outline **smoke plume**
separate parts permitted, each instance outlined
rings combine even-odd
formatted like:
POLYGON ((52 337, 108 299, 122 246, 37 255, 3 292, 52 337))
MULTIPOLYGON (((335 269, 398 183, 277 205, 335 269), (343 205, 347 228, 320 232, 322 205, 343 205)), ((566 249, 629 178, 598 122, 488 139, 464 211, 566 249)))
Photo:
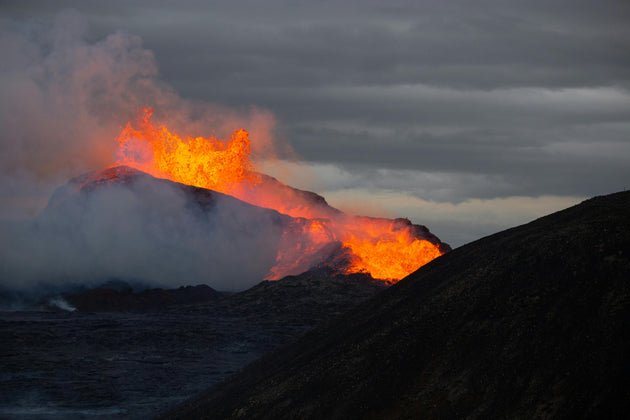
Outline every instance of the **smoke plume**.
POLYGON ((70 177, 113 164, 114 139, 124 125, 143 107, 154 107, 157 120, 185 134, 211 133, 218 138, 226 138, 237 128, 245 127, 256 141, 252 146, 254 156, 263 156, 273 151, 272 134, 276 122, 268 111, 252 107, 245 109, 231 109, 217 105, 190 101, 182 98, 168 85, 159 79, 159 72, 152 52, 144 48, 139 37, 119 31, 92 42, 86 40, 87 28, 81 15, 70 10, 59 14, 49 21, 0 21, 0 43, 3 54, 0 82, 0 197, 1 217, 14 219, 35 215, 54 188, 64 183, 70 177))
MULTIPOLYGON (((262 158, 273 153, 274 116, 268 111, 256 108, 236 109, 183 99, 168 85, 161 81, 153 53, 142 46, 142 40, 132 34, 117 32, 100 39, 89 40, 87 28, 81 14, 67 10, 46 21, 3 19, 0 23, 0 49, 4 52, 0 68, 0 272, 0 289, 27 289, 41 286, 50 287, 120 276, 151 280, 153 284, 168 286, 205 282, 214 288, 241 289, 261 279, 266 256, 254 249, 266 249, 263 243, 239 243, 218 228, 211 237, 201 237, 208 230, 199 219, 186 216, 186 200, 171 190, 145 192, 145 199, 156 208, 137 208, 148 204, 128 191, 105 191, 92 198, 89 210, 69 207, 61 220, 41 220, 38 216, 45 207, 54 190, 72 177, 111 165, 115 162, 115 139, 122 127, 144 107, 154 107, 156 120, 186 134, 210 133, 220 139, 228 138, 235 128, 246 127, 253 139, 252 156, 262 158), (182 249, 208 253, 213 261, 222 261, 218 266, 208 267, 209 257, 182 252, 182 249), (81 214, 90 214, 94 223, 82 223, 81 214), (242 263, 243 253, 250 253, 248 266, 242 263), (179 249, 168 248, 176 240, 182 244, 179 249)), ((228 217, 242 217, 232 209, 228 217)))
POLYGON ((218 193, 195 195, 196 189, 142 175, 134 172, 130 183, 101 184, 82 191, 72 182, 58 189, 43 213, 32 222, 8 225, 13 230, 3 229, 3 237, 12 239, 10 246, 2 248, 4 287, 13 290, 51 289, 81 285, 94 287, 113 279, 126 281, 138 285, 169 287, 204 283, 221 290, 240 290, 258 283, 275 262, 277 245, 284 231, 284 217, 273 211, 255 207, 218 193))

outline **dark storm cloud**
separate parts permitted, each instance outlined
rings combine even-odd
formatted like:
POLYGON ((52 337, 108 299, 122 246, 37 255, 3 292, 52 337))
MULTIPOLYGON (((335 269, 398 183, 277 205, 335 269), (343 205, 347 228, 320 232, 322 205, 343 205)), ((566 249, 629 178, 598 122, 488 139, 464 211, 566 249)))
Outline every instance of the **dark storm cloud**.
MULTIPOLYGON (((509 188, 488 185, 486 192, 459 188, 459 198, 516 195, 558 194, 589 195, 602 193, 602 184, 611 190, 626 188, 630 173, 628 162, 630 154, 628 143, 630 96, 612 89, 578 89, 555 91, 537 88, 518 89, 484 92, 405 87, 398 89, 386 89, 370 93, 371 87, 335 95, 342 104, 335 109, 335 117, 316 116, 314 123, 301 118, 291 138, 300 139, 293 144, 302 154, 307 147, 311 161, 364 164, 368 173, 375 167, 382 168, 457 173, 486 174, 505 181, 509 188), (380 106, 384 115, 378 115, 376 109, 380 106), (351 106, 354 99, 359 111, 351 106)), ((425 198, 435 198, 433 194, 425 192, 425 198)))
POLYGON ((589 195, 625 187, 622 180, 630 177, 628 148, 630 57, 629 7, 625 3, 565 2, 413 2, 404 3, 356 2, 304 4, 272 3, 261 5, 185 6, 174 13, 171 9, 131 12, 128 30, 137 30, 157 56, 163 76, 187 96, 233 104, 255 103, 273 110, 285 127, 287 136, 306 161, 331 162, 369 173, 376 168, 429 170, 450 173, 486 174, 503 181, 482 191, 459 189, 458 199, 525 194, 589 195))
MULTIPOLYGON (((224 88, 215 87, 218 92, 229 96, 230 88, 240 84, 244 88, 350 85, 426 84, 486 89, 510 86, 533 86, 560 87, 608 85, 612 83, 627 83, 629 58, 628 50, 630 6, 625 2, 563 1, 508 2, 504 1, 470 2, 466 1, 374 2, 360 0, 352 2, 288 2, 284 1, 188 2, 169 3, 161 2, 68 2, 40 2, 41 9, 52 12, 65 6, 77 8, 88 16, 93 31, 102 35, 121 27, 141 36, 159 58, 161 71, 176 86, 194 90, 194 85, 214 80, 223 82, 224 88)), ((37 14, 36 2, 23 6, 22 14, 37 14)))
MULTIPOLYGON (((510 86, 551 86, 558 87, 602 85, 613 82, 626 83, 628 76, 628 56, 622 58, 625 43, 620 41, 630 33, 625 25, 615 23, 615 14, 600 25, 586 24, 583 16, 573 10, 574 4, 568 4, 564 14, 545 15, 546 10, 539 10, 537 15, 518 9, 501 8, 499 4, 483 7, 477 3, 467 2, 454 7, 452 2, 435 3, 409 9, 389 10, 379 5, 358 2, 352 7, 323 5, 324 12, 329 7, 329 15, 284 12, 281 8, 272 8, 266 13, 276 13, 261 22, 246 12, 238 14, 236 18, 217 21, 213 18, 201 31, 196 25, 181 35, 189 42, 197 37, 206 48, 198 50, 200 57, 210 53, 214 61, 232 63, 236 57, 238 69, 226 74, 226 79, 256 87, 289 87, 341 85, 390 85, 419 83, 446 86, 487 89, 510 86), (204 39, 216 40, 203 44, 204 39)), ((172 57, 189 56, 181 43, 172 40, 168 52, 172 57)), ((174 58, 164 68, 165 74, 176 73, 183 67, 174 58)), ((603 5, 604 11, 588 10, 596 18, 609 12, 603 5)), ((203 73, 198 71, 197 76, 190 74, 194 79, 203 80, 203 73)), ((528 2, 527 8, 536 8, 528 2)))

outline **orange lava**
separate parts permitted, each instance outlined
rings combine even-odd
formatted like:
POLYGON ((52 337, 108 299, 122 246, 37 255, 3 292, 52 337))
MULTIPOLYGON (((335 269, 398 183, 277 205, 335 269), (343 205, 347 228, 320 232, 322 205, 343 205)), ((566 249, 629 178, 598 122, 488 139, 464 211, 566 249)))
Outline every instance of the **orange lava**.
POLYGON ((234 186, 244 181, 254 181, 255 177, 249 160, 250 148, 249 134, 244 130, 236 130, 230 139, 224 143, 213 137, 206 138, 200 137, 182 139, 178 136, 170 133, 165 126, 155 127, 151 121, 152 109, 146 109, 138 119, 136 128, 129 122, 117 139, 119 145, 118 154, 119 158, 118 163, 133 167, 158 177, 167 178, 177 182, 201 187, 228 194, 234 186))
POLYGON ((315 203, 307 197, 308 193, 288 188, 277 181, 256 173, 250 160, 250 140, 247 131, 239 129, 225 143, 213 137, 182 138, 169 132, 165 126, 155 127, 151 120, 152 109, 145 109, 135 123, 128 123, 118 138, 118 163, 131 166, 155 176, 232 195, 242 200, 261 207, 271 208, 298 219, 299 230, 308 233, 306 242, 292 243, 290 233, 278 252, 277 265, 270 270, 267 279, 276 279, 295 272, 304 259, 319 252, 328 244, 339 242, 353 254, 346 262, 345 273, 367 272, 377 279, 397 281, 442 254, 438 246, 420 237, 408 221, 348 216, 322 203, 315 203))
POLYGON ((375 278, 395 281, 401 279, 442 254, 438 247, 429 241, 413 237, 412 228, 408 225, 402 225, 397 220, 377 219, 362 217, 353 217, 344 229, 343 244, 347 247, 359 258, 355 259, 347 272, 368 272, 375 278))

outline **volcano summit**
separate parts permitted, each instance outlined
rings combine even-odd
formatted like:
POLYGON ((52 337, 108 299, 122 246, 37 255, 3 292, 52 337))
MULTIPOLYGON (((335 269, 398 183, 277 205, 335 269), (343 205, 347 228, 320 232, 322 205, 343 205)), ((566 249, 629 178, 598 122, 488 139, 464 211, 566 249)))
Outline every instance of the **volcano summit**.
POLYGON ((368 259, 361 247, 377 250, 390 247, 393 257, 383 251, 385 269, 412 270, 448 250, 448 245, 442 243, 423 226, 413 224, 406 219, 387 219, 349 216, 332 207, 320 195, 291 188, 271 177, 256 174, 258 180, 247 185, 248 190, 262 197, 261 191, 270 190, 277 196, 283 196, 292 207, 307 209, 324 217, 294 217, 275 210, 247 203, 224 193, 158 178, 129 166, 116 166, 74 178, 55 192, 47 207, 33 223, 24 226, 10 250, 3 250, 11 278, 20 278, 22 287, 43 285, 50 288, 79 284, 90 287, 114 278, 153 286, 172 287, 203 283, 220 290, 242 290, 264 279, 276 279, 301 273, 315 267, 324 268, 343 274, 363 272, 388 282, 399 280, 393 276, 382 275, 375 262, 368 259), (406 259, 407 254, 421 251, 426 253, 424 259, 406 259))

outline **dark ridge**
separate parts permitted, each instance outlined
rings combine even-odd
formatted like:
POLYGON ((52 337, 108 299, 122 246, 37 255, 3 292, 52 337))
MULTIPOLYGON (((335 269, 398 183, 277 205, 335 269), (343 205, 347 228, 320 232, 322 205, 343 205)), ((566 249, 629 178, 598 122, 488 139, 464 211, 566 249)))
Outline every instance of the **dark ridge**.
POLYGON ((576 206, 473 242, 446 254, 328 324, 313 330, 296 342, 260 359, 223 383, 167 413, 159 418, 335 419, 552 418, 624 418, 630 410, 630 206, 630 191, 591 199, 576 206))
POLYGON ((71 179, 66 185, 57 188, 43 213, 51 212, 56 206, 63 205, 65 200, 76 200, 78 192, 82 198, 96 190, 109 186, 132 186, 142 181, 156 184, 161 184, 169 188, 178 188, 186 194, 200 210, 206 211, 215 206, 217 202, 222 200, 234 205, 262 212, 279 213, 274 210, 268 209, 259 210, 259 207, 246 203, 229 195, 219 192, 176 182, 166 179, 158 178, 134 168, 122 165, 87 173, 71 179))
POLYGON ((196 286, 184 286, 174 289, 153 288, 134 293, 131 287, 120 290, 108 288, 95 288, 79 293, 65 295, 64 297, 67 302, 81 312, 104 312, 127 311, 152 311, 163 310, 170 306, 210 302, 215 301, 223 295, 205 284, 196 286))
POLYGON ((279 280, 264 281, 244 291, 226 297, 218 301, 212 301, 205 304, 191 305, 174 308, 173 311, 189 314, 194 313, 205 313, 211 316, 244 318, 256 323, 275 324, 289 324, 313 326, 343 313, 388 287, 386 283, 374 279, 367 273, 340 274, 332 270, 310 270, 299 275, 285 277, 279 280))

